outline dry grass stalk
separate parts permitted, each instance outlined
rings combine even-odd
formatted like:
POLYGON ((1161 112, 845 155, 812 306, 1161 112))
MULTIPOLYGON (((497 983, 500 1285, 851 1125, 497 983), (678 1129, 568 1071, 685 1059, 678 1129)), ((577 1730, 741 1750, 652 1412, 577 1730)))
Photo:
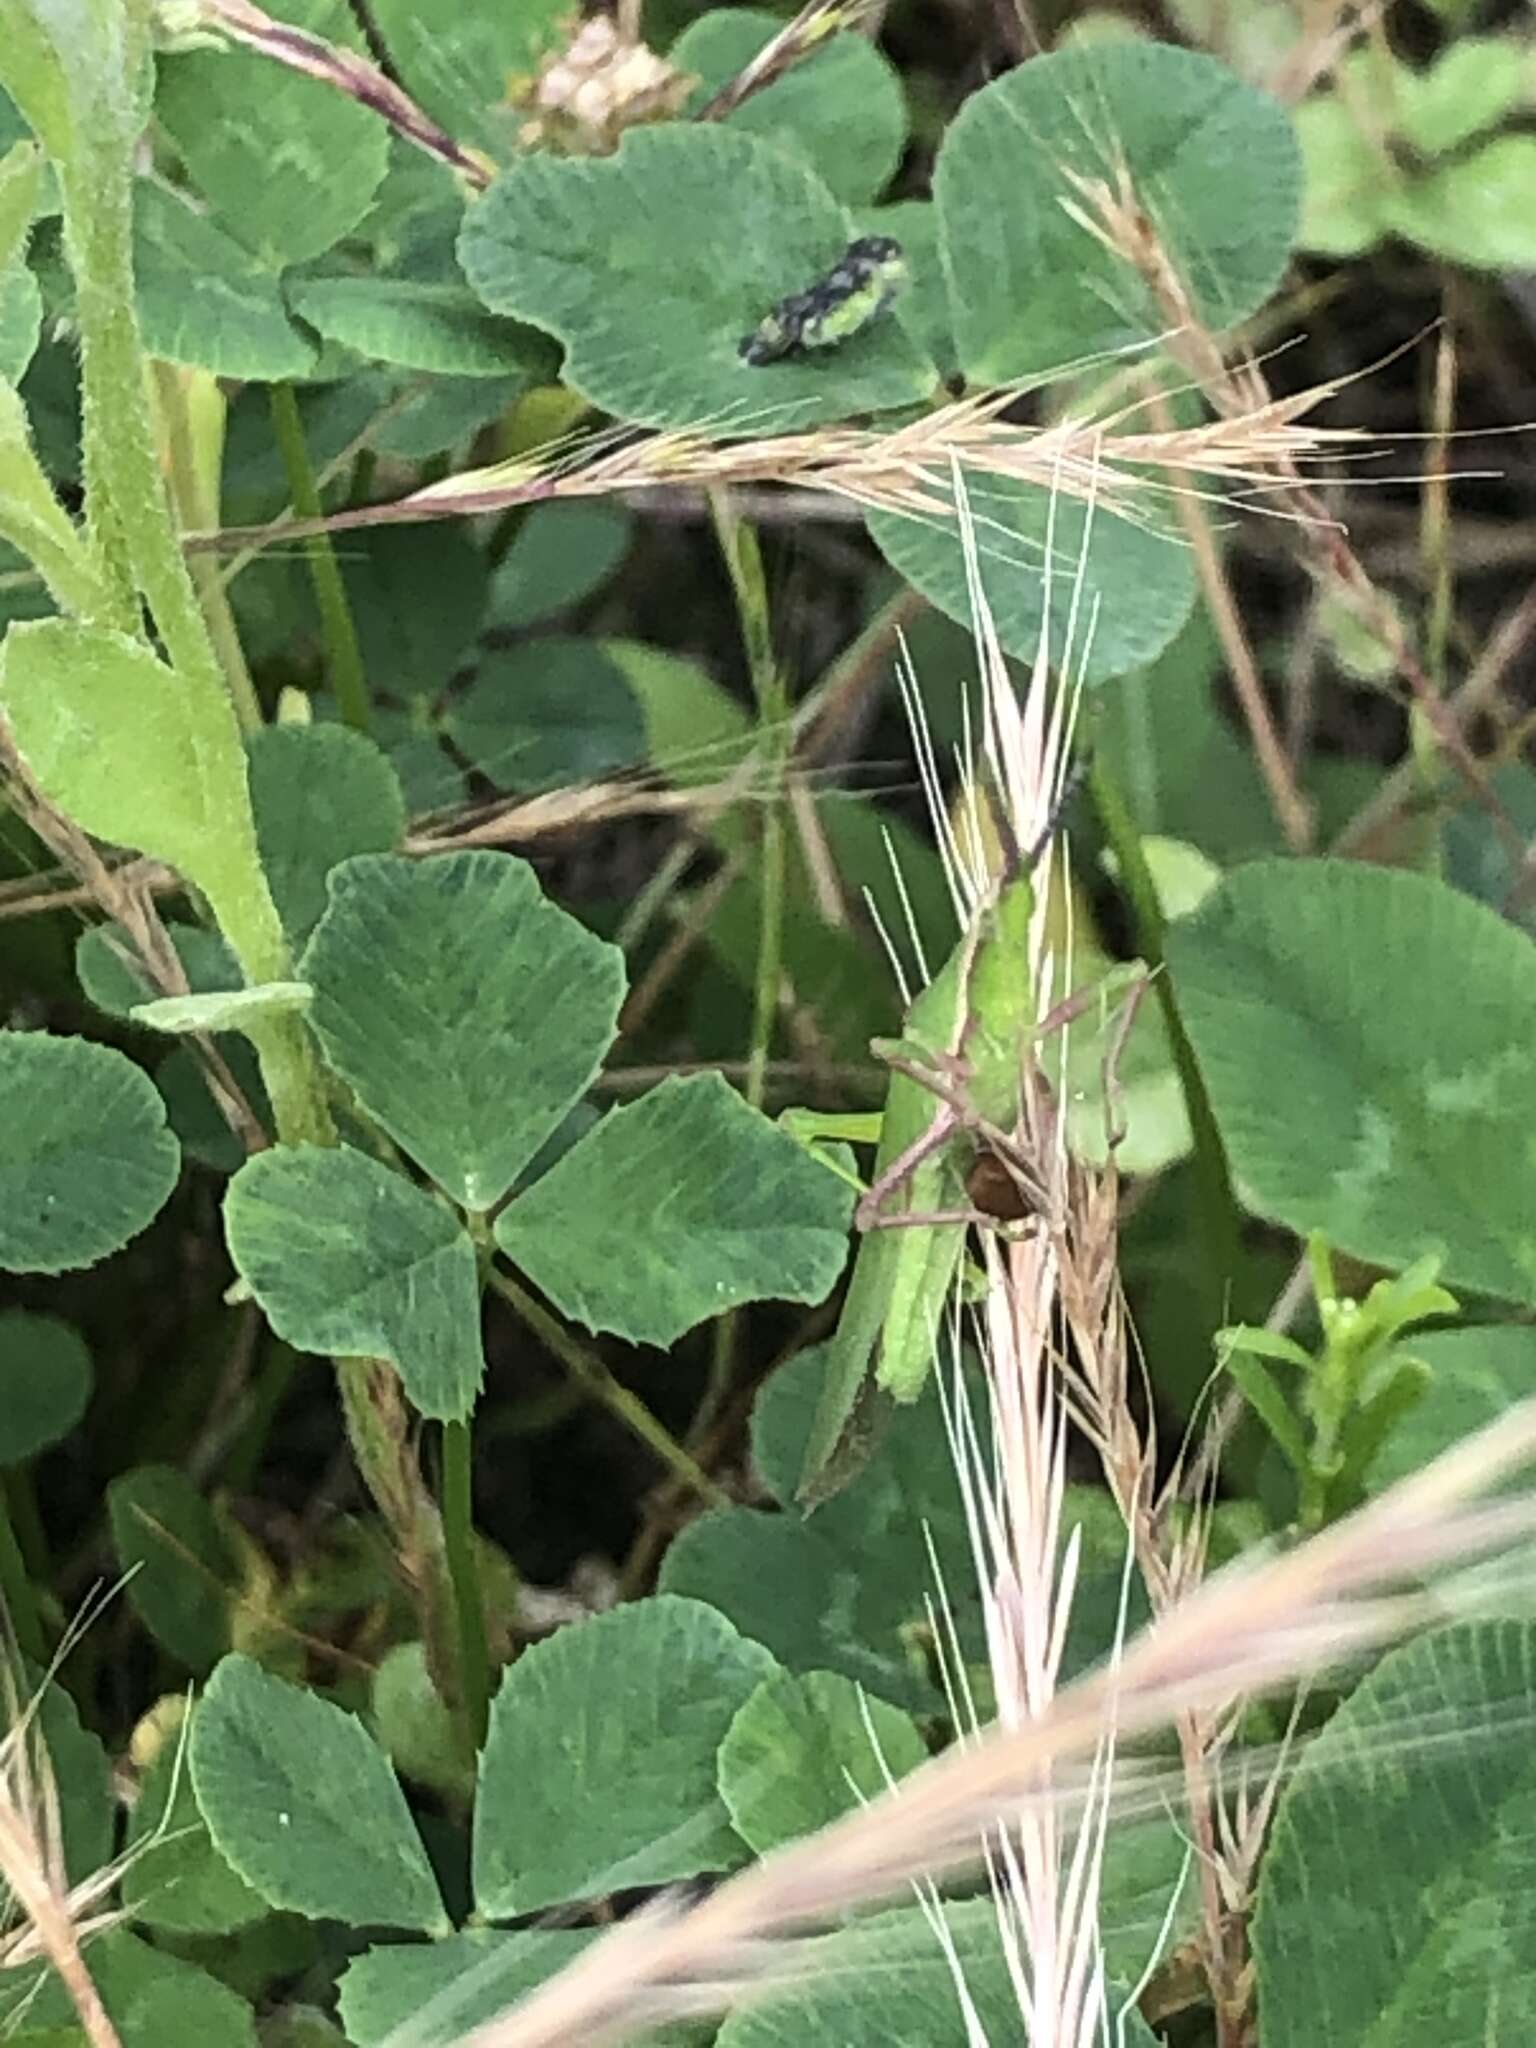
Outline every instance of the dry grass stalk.
MULTIPOLYGON (((1204 1493, 1181 1487, 1178 1467, 1161 1489, 1156 1484, 1157 1448, 1150 1401, 1144 1426, 1137 1421, 1130 1382, 1131 1334, 1116 1260, 1118 1193, 1112 1148, 1105 1169, 1070 1161, 1067 1175, 1075 1193, 1067 1203, 1060 1256, 1060 1297, 1070 1340, 1066 1378, 1073 1415, 1095 1447, 1129 1534, 1137 1566, 1155 1615, 1169 1614, 1199 1586, 1205 1572, 1208 1523, 1204 1493)), ((1274 1788, 1257 1804, 1252 1824, 1226 1833, 1220 1789, 1222 1759, 1234 1730, 1236 1715, 1224 1702, 1215 1709, 1192 1706, 1174 1716, 1184 1776, 1184 1803, 1196 1856, 1201 1898, 1200 1963, 1214 2002, 1220 2048, 1239 2048, 1250 2034, 1252 1981, 1246 1934, 1252 1879, 1274 1788)))
POLYGON ((1536 1534, 1536 1502, 1520 1497, 1480 1506, 1477 1500, 1536 1459, 1536 1401, 1526 1401, 1353 1515, 1281 1555, 1231 1565, 1141 1632, 1113 1670, 1098 1672, 1058 1693, 1045 1713, 1017 1731, 998 1729, 931 1762, 879 1800, 751 1867, 691 1908, 669 1902, 624 1922, 528 2000, 463 2037, 458 2048, 554 2048, 619 2040, 673 2012, 723 2008, 786 1963, 782 1938, 973 1860, 982 1835, 1027 1800, 1043 1769, 1092 1754, 1111 1722, 1127 1737, 1159 1728, 1179 1711, 1221 1708, 1235 1698, 1310 1678, 1443 1614, 1417 1584, 1437 1568, 1511 1552, 1536 1534))
POLYGON ((112 1864, 75 1887, 69 1885, 57 1786, 37 1722, 41 1690, 24 1700, 17 1684, 13 1658, 5 1657, 0 1684, 0 1707, 7 1731, 0 1740, 0 1878, 10 1897, 0 1896, 0 1972, 23 1969, 44 1960, 52 1967, 75 2009, 90 2048, 122 2048, 84 1959, 81 1946, 92 1934, 120 1923, 121 1913, 105 1904, 122 1874, 123 1863, 112 1864))
MULTIPOLYGON (((1215 1460, 1196 1460, 1196 1477, 1184 1484, 1180 1460, 1162 1487, 1157 1482, 1158 1453, 1153 1404, 1132 1401, 1133 1338, 1118 1265, 1119 1184, 1115 1164, 1115 1133, 1110 1131, 1104 1167, 1065 1157, 1056 1227, 1058 1294, 1068 1340, 1063 1356, 1063 1382, 1072 1417, 1095 1448, 1130 1538, 1135 1563, 1155 1615, 1170 1614, 1198 1588, 1206 1573, 1209 1492, 1215 1460)), ((1260 1799, 1241 1801, 1242 1825, 1230 1824, 1221 1794, 1221 1767, 1238 1719, 1230 1702, 1213 1709, 1192 1706, 1174 1715, 1183 1772, 1183 1799, 1195 1852, 1202 1908, 1198 1958, 1215 2006, 1219 2048, 1239 2048, 1251 2036, 1253 1980, 1246 1931, 1259 1850, 1276 1787, 1273 1779, 1260 1799)))
POLYGON ((362 527, 504 511, 514 505, 625 493, 774 484, 835 494, 863 507, 947 520, 955 516, 951 482, 957 464, 973 491, 987 478, 1035 486, 1142 521, 1152 519, 1157 493, 1196 489, 1190 479, 1215 477, 1256 492, 1274 487, 1277 468, 1289 472, 1334 451, 1368 449, 1370 438, 1354 428, 1323 428, 1308 423, 1304 415, 1341 387, 1334 380, 1291 397, 1268 399, 1250 412, 1164 432, 1114 432, 1116 419, 1068 418, 1043 427, 1024 426, 1001 417, 1020 395, 1011 389, 958 400, 893 429, 830 427, 795 433, 751 435, 752 418, 719 423, 714 432, 606 433, 546 453, 459 474, 389 503, 355 508, 315 521, 294 521, 187 537, 190 547, 256 546, 362 527))
MULTIPOLYGON (((1166 325, 1164 343, 1170 356, 1183 367, 1221 420, 1235 424, 1263 411, 1271 401, 1261 367, 1253 360, 1231 366, 1220 341, 1207 329, 1151 211, 1140 199, 1127 165, 1119 158, 1111 175, 1100 177, 1067 174, 1079 197, 1065 206, 1076 223, 1143 279, 1166 325)), ((1285 484, 1311 571, 1389 652, 1395 668, 1446 755, 1490 817, 1514 860, 1523 855, 1523 843, 1409 641, 1396 608, 1371 580, 1343 531, 1303 474, 1296 454, 1276 445, 1270 474, 1285 484)), ((1261 762, 1275 789, 1275 765, 1282 756, 1256 686, 1256 670, 1236 625, 1237 613, 1213 550, 1206 564, 1207 590, 1238 680, 1248 679, 1243 700, 1261 762)), ((1298 799, 1279 796, 1279 808, 1289 836, 1298 846, 1307 844, 1311 828, 1298 799)))
POLYGON ((166 10, 167 24, 181 31, 212 30, 306 76, 317 79, 372 110, 407 141, 444 164, 476 191, 489 186, 496 166, 481 153, 460 145, 370 59, 325 41, 322 37, 267 14, 251 0, 169 0, 166 10))
POLYGON ((1391 0, 1307 0, 1303 13, 1305 32, 1283 59, 1277 61, 1268 86, 1275 96, 1292 105, 1301 102, 1336 66, 1361 35, 1376 32, 1391 0))
POLYGON ((23 824, 53 853, 65 871, 73 874, 104 915, 124 927, 139 963, 165 994, 187 994, 183 970, 140 871, 108 863, 88 836, 41 794, 5 723, 0 717, 0 790, 23 824))
MULTIPOLYGON (((1009 1136, 1028 1159, 1046 1225, 1005 1242, 991 1235, 984 1242, 988 1286, 978 1320, 992 1422, 991 1458, 983 1452, 970 1418, 958 1356, 951 1436, 981 1592, 999 1727, 1020 1730, 1048 1710, 1056 1691, 1075 1579, 1075 1548, 1058 1565, 1065 1480, 1066 1420, 1059 1391, 1057 1242, 1051 1225, 1067 1156, 1061 1119, 1042 1114, 1046 1091, 1037 1064, 1037 1028, 1052 1009, 1059 971, 1050 951, 1049 877, 1058 850, 1047 843, 1040 857, 1025 972, 1035 1005, 1018 1034, 1022 1119, 1009 1136)), ((1057 1775, 1047 1766, 1016 1813, 1000 1820, 983 1845, 1023 2032, 1038 2048, 1087 2048, 1101 2039, 1107 2011, 1098 1933, 1098 1889, 1104 1832, 1091 1818, 1110 1790, 1107 1766, 1091 1777, 1089 1824, 1068 1829, 1057 1775)), ((908 690, 908 706, 937 835, 948 855, 952 886, 970 920, 983 913, 997 888, 990 841, 999 825, 1012 848, 1033 849, 1050 831, 1066 782, 1074 692, 1050 688, 1051 634, 1047 624, 1022 704, 1006 665, 986 597, 964 478, 956 464, 951 479, 965 556, 983 696, 983 773, 965 763, 957 829, 948 827, 917 692, 908 690)), ((1086 530, 1073 591, 1074 624, 1086 557, 1086 530)), ((1075 653, 1071 628, 1059 657, 1069 673, 1075 653)), ((1049 538, 1044 616, 1051 619, 1049 538)))
MULTIPOLYGON (((989 1240, 981 1344, 993 1422, 990 1466, 962 1410, 955 1449, 982 1588, 988 1651, 1000 1729, 1023 1730, 1048 1711, 1056 1693, 1075 1581, 1076 1545, 1060 1546, 1067 1432, 1058 1390, 1055 1326, 1056 1263, 1048 1236, 1037 1233, 1004 1245, 989 1240)), ((1090 2048, 1101 2039, 1107 2016, 1098 1929, 1099 1882, 1110 1777, 1108 1740, 1101 1745, 1086 1791, 1047 1763, 1014 1810, 999 1818, 982 1843, 1025 2038, 1043 2048, 1090 2048)))
MULTIPOLYGON (((527 846, 629 817, 660 817, 677 820, 696 838, 702 838, 725 808, 756 799, 761 767, 755 745, 733 740, 658 759, 652 770, 422 815, 402 843, 402 852, 422 858, 471 846, 527 846), (685 772, 684 785, 670 788, 661 778, 685 772), (718 779, 697 779, 713 769, 718 779)), ((120 890, 125 898, 146 899, 182 891, 185 884, 172 869, 140 857, 105 856, 59 814, 47 811, 46 841, 59 857, 59 867, 0 881, 0 921, 64 909, 100 908, 131 925, 131 919, 107 907, 120 890)), ((924 601, 904 589, 793 710, 792 806, 806 794, 804 778, 843 745, 845 720, 877 680, 890 645, 924 601)), ((812 873, 820 873, 809 819, 801 836, 812 873)), ((828 917, 843 915, 840 903, 835 910, 825 902, 828 917)), ((165 993, 182 992, 162 983, 165 993)))
MULTIPOLYGON (((96 890, 75 878, 74 870, 62 863, 0 882, 0 922, 62 910, 80 910, 99 904, 96 890)), ((176 893, 185 886, 173 871, 157 863, 132 857, 117 863, 103 862, 111 871, 152 896, 176 893)))
MULTIPOLYGON (((679 817, 705 820, 724 804, 751 798, 751 774, 738 771, 719 783, 684 789, 663 788, 644 776, 578 785, 436 814, 421 820, 402 842, 402 852, 423 858, 472 846, 523 846, 630 817, 679 817)), ((76 832, 67 846, 61 836, 46 839, 59 858, 59 867, 0 882, 0 921, 63 909, 106 908, 108 903, 183 893, 186 884, 172 868, 137 857, 115 860, 104 855, 76 832)), ((118 911, 107 911, 131 927, 133 921, 118 911)), ((159 980, 167 994, 183 992, 159 980)), ((28 812, 26 821, 45 838, 28 812)))
MULTIPOLYGON (((1014 1574, 1014 1607, 1025 1625, 1022 1649, 1033 1686, 1013 1703, 993 1646, 993 1672, 1000 1726, 1017 1726, 1055 1691, 1055 1667, 1041 1649, 1065 1635, 1065 1612, 1051 1594, 1059 1534, 1061 1432, 1054 1405, 1059 1396, 1098 1450, 1156 1615, 1168 1613, 1204 1576, 1204 1521, 1197 1510, 1182 1527, 1174 1522, 1174 1480, 1157 1496, 1155 1431, 1138 1422, 1130 1395, 1130 1334, 1118 1264, 1117 1130, 1106 1129, 1106 1166, 1094 1168, 1068 1153, 1064 1119, 1030 1041, 1022 1051, 1022 1123, 1014 1135, 1029 1162, 1039 1218, 1030 1236, 989 1258, 987 1374, 993 1402, 1004 1523, 1023 1562, 1014 1574)), ((1184 1787, 1202 1886, 1202 1964, 1220 2014, 1222 2048, 1237 2048, 1248 2004, 1243 1877, 1253 1868, 1223 1833, 1211 1783, 1232 1719, 1192 1711, 1178 1716, 1184 1787)), ((1027 844, 1057 800, 1065 761, 1064 692, 1047 720, 1043 647, 1021 712, 987 613, 961 478, 954 482, 987 676, 987 753, 1018 844, 1027 844)), ((1053 2008, 1030 2012, 1029 2040, 1092 2039, 1095 2015, 1081 2004, 1081 1980, 1073 1975, 1053 2008)), ((1040 1027, 1069 982, 1044 951, 1046 889, 1041 887, 1029 969, 1040 1027)), ((1093 1909, 1092 1847, 1103 1835, 1082 1829, 1072 1872, 1083 1875, 1081 1909, 1093 1909)), ((1106 1117, 1111 1123, 1117 1035, 1110 1031, 1106 1053, 1106 1117)), ((1060 1839, 1047 1832, 1035 1856, 1045 1869, 1060 1839)), ((1245 1830, 1243 1844, 1257 1852, 1257 1834, 1245 1830)))
POLYGON ((797 64, 816 52, 832 32, 858 28, 865 17, 876 11, 872 0, 811 0, 765 44, 753 59, 710 99, 695 118, 705 122, 723 119, 754 95, 781 79, 797 64))
MULTIPOLYGON (((626 782, 600 782, 540 792, 532 796, 504 799, 433 817, 408 834, 401 847, 405 853, 424 857, 472 847, 529 844, 556 835, 639 816, 683 817, 706 816, 738 795, 731 781, 705 790, 650 787, 642 776, 626 782)), ((746 796, 745 778, 739 795, 746 796)))
MULTIPOLYGON (((1263 407, 1269 395, 1256 365, 1229 366, 1220 343, 1202 326, 1180 275, 1153 221, 1138 200, 1128 167, 1121 161, 1112 177, 1095 179, 1068 174, 1082 198, 1065 209, 1083 230, 1138 273, 1149 288, 1162 316, 1173 324, 1168 348, 1224 418, 1263 407)), ((1292 851, 1305 851, 1311 840, 1311 811, 1300 793, 1265 697, 1261 677, 1202 507, 1188 501, 1179 506, 1210 611, 1224 650, 1273 807, 1292 851)), ((1159 395, 1152 408, 1159 427, 1168 423, 1167 402, 1159 395)))

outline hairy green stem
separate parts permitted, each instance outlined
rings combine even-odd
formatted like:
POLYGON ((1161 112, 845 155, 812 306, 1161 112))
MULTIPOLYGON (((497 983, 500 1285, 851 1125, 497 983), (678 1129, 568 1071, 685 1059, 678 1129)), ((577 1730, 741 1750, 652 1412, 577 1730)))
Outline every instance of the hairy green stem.
MULTIPOLYGON (((102 47, 81 54, 82 83, 69 156, 60 166, 67 251, 76 286, 80 346, 88 526, 97 537, 114 597, 115 622, 143 637, 138 604, 145 601, 171 664, 188 688, 229 704, 226 682, 177 536, 156 452, 145 358, 136 318, 132 255, 132 158, 141 114, 132 101, 140 52, 129 13, 120 11, 102 31, 102 47), (110 77, 114 59, 124 67, 121 77, 110 77)), ((259 859, 247 803, 245 819, 232 818, 225 829, 227 863, 214 912, 249 982, 286 979, 293 971, 289 950, 259 859)), ((283 1141, 327 1142, 330 1120, 314 1050, 302 1026, 292 1017, 268 1021, 252 1034, 283 1141)))
POLYGON ((583 1345, 511 1277, 498 1269, 490 1270, 489 1284, 582 1386, 601 1402, 628 1430, 647 1445, 669 1469, 710 1507, 729 1505, 729 1497, 633 1393, 616 1380, 603 1361, 583 1345))
MULTIPOLYGON (((156 362, 152 367, 168 455, 168 482, 178 524, 183 531, 215 530, 220 522, 218 479, 224 397, 208 374, 185 370, 173 364, 156 362), (205 393, 201 419, 194 419, 191 384, 201 376, 211 387, 212 408, 205 393)), ((227 688, 243 731, 248 734, 261 729, 263 716, 216 556, 202 552, 191 557, 189 568, 227 688)))
MULTIPOLYGON (((74 279, 80 340, 87 528, 96 544, 104 587, 97 618, 145 641, 144 606, 189 697, 207 692, 235 738, 226 681, 178 538, 157 457, 145 359, 136 317, 132 254, 133 156, 146 112, 138 97, 147 55, 149 8, 101 0, 78 47, 49 53, 68 101, 68 121, 52 139, 63 199, 66 252, 74 279)), ((386 1360, 342 1357, 335 1364, 349 1442, 364 1483, 392 1531, 405 1570, 418 1590, 433 1673, 452 1672, 455 1659, 446 1618, 451 1612, 440 1519, 419 1471, 399 1375, 386 1360)), ((230 777, 215 721, 190 722, 191 738, 213 750, 199 769, 224 800, 218 860, 199 881, 249 983, 289 979, 292 958, 259 856, 243 770, 230 777)), ((265 1017, 250 1030, 283 1144, 337 1142, 316 1047, 300 1018, 286 1014, 265 1017)))
MULTIPOLYGON (((304 551, 320 618, 331 685, 344 723, 366 734, 371 724, 371 707, 358 637, 333 544, 328 533, 319 533, 304 540, 304 551)), ((290 498, 298 517, 319 518, 324 510, 309 453, 296 396, 290 383, 277 383, 270 388, 270 405, 276 437, 286 473, 290 498)))
MULTIPOLYGON (((763 781, 759 828, 759 920, 752 1023, 743 1088, 745 1099, 755 1108, 762 1108, 779 1006, 782 967, 787 844, 785 824, 784 781, 794 737, 783 673, 774 656, 767 585, 756 528, 738 517, 726 490, 710 492, 712 518, 735 600, 757 715, 755 755, 763 781)), ((725 1404, 733 1376, 739 1317, 734 1311, 720 1318, 715 1325, 708 1383, 690 1434, 694 1442, 706 1433, 725 1404)))
POLYGON ((71 161, 62 170, 66 242, 75 280, 81 355, 87 520, 108 565, 126 630, 137 629, 138 596, 142 595, 172 664, 189 682, 224 691, 224 680, 173 523, 156 453, 135 304, 131 240, 132 199, 131 140, 109 131, 96 137, 80 129, 71 161))
POLYGON ((751 1106, 761 1108, 780 998, 782 966, 787 846, 783 786, 793 739, 789 700, 783 673, 773 654, 767 586, 756 529, 736 516, 726 492, 715 491, 710 500, 717 535, 734 593, 757 713, 757 754, 764 785, 760 811, 760 911, 752 1028, 744 1093, 751 1106))
POLYGON ((634 897, 614 934, 615 942, 626 955, 632 957, 686 871, 699 855, 699 840, 691 833, 684 833, 667 852, 634 897))
MULTIPOLYGON (((0 473, 5 477, 5 490, 0 495, 0 534, 32 564, 33 572, 42 579, 60 612, 91 625, 111 625, 114 620, 114 594, 93 547, 64 510, 37 458, 25 407, 17 391, 0 381, 0 473)), ((6 588, 23 586, 34 579, 27 572, 14 572, 3 580, 6 588)))
POLYGON ((279 1138, 283 1144, 335 1145, 338 1138, 312 1044, 302 1019, 291 1013, 281 1013, 249 1021, 244 1028, 257 1054, 262 1078, 272 1105, 279 1138))
POLYGON ((399 1372, 386 1360, 366 1357, 338 1357, 334 1361, 349 1441, 357 1467, 394 1540, 403 1575, 415 1593, 430 1674, 444 1699, 456 1696, 459 1660, 453 1588, 446 1560, 442 1519, 420 1469, 399 1372))
POLYGON ((472 1751, 479 1752, 487 1733, 490 1690, 490 1664, 483 1596, 476 1557, 473 1524, 471 1431, 466 1422, 448 1422, 442 1430, 442 1515, 447 1566, 452 1585, 458 1640, 458 1701, 466 1722, 472 1751))

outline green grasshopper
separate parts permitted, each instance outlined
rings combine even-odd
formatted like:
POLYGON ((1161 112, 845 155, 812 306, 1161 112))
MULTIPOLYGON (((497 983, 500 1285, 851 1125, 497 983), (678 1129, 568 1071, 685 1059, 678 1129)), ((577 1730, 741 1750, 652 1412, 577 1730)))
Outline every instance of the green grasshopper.
POLYGON ((879 1140, 872 1177, 855 1214, 863 1234, 840 1319, 828 1349, 825 1379, 805 1452, 798 1497, 809 1508, 837 1491, 862 1461, 882 1399, 907 1404, 920 1396, 933 1365, 943 1316, 960 1272, 970 1226, 999 1227, 968 1195, 971 1172, 983 1147, 1005 1162, 1027 1198, 1031 1176, 1012 1136, 1019 1119, 1026 1043, 1107 997, 1106 983, 1069 999, 1038 1023, 1029 981, 1029 928, 1035 903, 1031 872, 1049 833, 976 913, 949 959, 911 1005, 900 1041, 875 1041, 871 1049, 892 1070, 885 1107, 879 1118, 849 1119, 791 1110, 780 1121, 812 1149, 832 1137, 879 1140))

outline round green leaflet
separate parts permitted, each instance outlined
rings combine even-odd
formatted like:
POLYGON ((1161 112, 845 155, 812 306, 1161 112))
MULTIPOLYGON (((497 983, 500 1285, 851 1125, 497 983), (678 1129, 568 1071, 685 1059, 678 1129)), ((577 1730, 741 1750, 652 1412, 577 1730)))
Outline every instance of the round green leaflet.
POLYGON ((40 1032, 7 1030, 0 1033, 0 1270, 57 1274, 91 1265, 115 1252, 147 1226, 168 1198, 180 1168, 180 1147, 166 1125, 164 1104, 148 1077, 116 1049, 40 1032))
POLYGON ((512 167, 470 211, 458 244, 465 275, 487 306, 543 326, 567 344, 566 381, 621 419, 652 426, 740 434, 780 433, 925 401, 936 387, 934 367, 896 320, 876 320, 819 359, 791 358, 760 368, 742 361, 740 344, 778 301, 827 273, 856 237, 855 223, 813 172, 762 141, 712 126, 676 125, 631 131, 612 158, 575 160, 531 155, 512 167))
POLYGON ((1285 109, 1207 56, 1137 39, 1059 53, 1028 62, 971 96, 945 136, 933 188, 960 359, 968 379, 982 387, 1054 374, 1095 354, 1151 342, 1168 331, 1173 316, 1113 232, 1116 209, 1133 208, 1153 231, 1198 321, 1218 332, 1253 314, 1279 285, 1296 234, 1301 190, 1301 155, 1285 109))

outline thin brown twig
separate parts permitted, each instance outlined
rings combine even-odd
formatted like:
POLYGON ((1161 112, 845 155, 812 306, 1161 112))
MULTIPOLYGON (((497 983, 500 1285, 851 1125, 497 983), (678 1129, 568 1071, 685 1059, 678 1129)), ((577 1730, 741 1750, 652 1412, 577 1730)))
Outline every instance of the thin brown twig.
MULTIPOLYGON (((77 910, 100 905, 96 887, 90 881, 65 881, 73 871, 62 862, 55 869, 39 870, 0 883, 0 921, 63 910, 77 910)), ((134 857, 117 863, 103 859, 103 867, 140 891, 153 896, 179 892, 186 886, 175 872, 156 863, 134 857)))
MULTIPOLYGON (((852 703, 871 687, 894 638, 924 600, 904 591, 886 605, 845 654, 793 710, 790 761, 803 769, 830 750, 852 703)), ((631 1034, 659 998, 706 928, 739 870, 739 856, 733 855, 691 906, 687 918, 626 1001, 620 1028, 631 1034)), ((709 791, 695 791, 691 831, 700 842, 714 823, 749 788, 759 762, 755 747, 726 779, 709 791)), ((814 874, 817 868, 814 846, 807 838, 805 854, 814 874)))
MULTIPOLYGON (((1255 758, 1283 835, 1292 853, 1304 853, 1312 843, 1312 809, 1297 784, 1293 768, 1271 714, 1262 679, 1203 503, 1187 494, 1177 498, 1178 512, 1190 545, 1210 616, 1225 654, 1238 701, 1252 741, 1255 758)), ((1152 414, 1161 426, 1170 424, 1169 408, 1159 393, 1151 399, 1152 414)))
POLYGON ((706 885, 695 895, 677 929, 640 981, 630 989, 619 1018, 620 1035, 633 1036, 704 933, 726 894, 739 878, 747 863, 744 851, 727 859, 706 885))
MULTIPOLYGON (((715 816, 750 792, 757 756, 749 750, 720 783, 683 789, 658 787, 644 777, 578 785, 425 817, 403 841, 401 851, 422 858, 475 845, 522 845, 631 816, 682 816, 701 837, 715 816)), ((851 711, 877 679, 893 639, 927 601, 904 587, 795 709, 796 757, 802 772, 832 754, 851 711)), ((0 920, 102 905, 105 875, 113 888, 148 897, 180 893, 186 884, 173 869, 139 856, 115 858, 91 849, 102 875, 82 881, 67 881, 79 866, 72 855, 57 868, 0 881, 0 920)))
MULTIPOLYGON (((1464 682, 1447 699, 1447 711, 1462 731, 1496 701, 1511 666, 1536 635, 1536 586, 1533 582, 1495 624, 1464 682)), ((1332 850, 1337 854, 1352 853, 1369 843, 1373 836, 1413 802, 1423 783, 1419 764, 1409 759, 1394 769, 1339 834, 1332 850)))
MULTIPOLYGON (((159 914, 149 865, 136 861, 114 868, 85 833, 44 798, 0 717, 0 784, 19 817, 59 860, 62 868, 79 876, 81 901, 93 904, 124 932, 127 949, 156 989, 169 997, 190 992, 182 962, 159 914)), ((191 1048, 203 1067, 211 1095, 232 1131, 248 1153, 264 1149, 270 1139, 215 1041, 208 1033, 190 1034, 191 1048)), ((45 907, 60 908, 60 897, 54 894, 45 907)))

